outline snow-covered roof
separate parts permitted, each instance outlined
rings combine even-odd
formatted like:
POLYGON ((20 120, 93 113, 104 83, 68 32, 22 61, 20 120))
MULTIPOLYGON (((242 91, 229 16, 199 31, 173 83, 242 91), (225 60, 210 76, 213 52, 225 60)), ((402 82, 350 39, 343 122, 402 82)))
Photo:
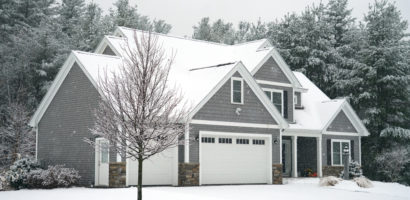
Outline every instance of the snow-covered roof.
MULTIPOLYGON (((269 54, 273 47, 268 43, 266 39, 233 45, 228 45, 178 37, 155 33, 157 40, 157 44, 161 46, 168 58, 174 55, 174 61, 169 76, 171 83, 182 90, 184 96, 188 97, 191 105, 197 105, 217 84, 234 66, 235 63, 242 62, 245 67, 250 71, 255 67, 269 54), (216 67, 191 71, 192 69, 212 66, 227 63, 233 63, 220 67, 216 67)), ((126 57, 126 53, 125 48, 128 44, 131 48, 135 48, 134 33, 136 33, 138 38, 141 38, 144 32, 137 30, 123 27, 119 27, 116 34, 123 37, 113 36, 108 36, 104 37, 121 56, 126 57)))
POLYGON ((324 127, 339 109, 345 100, 343 99, 336 99, 332 100, 325 94, 313 83, 303 74, 299 72, 293 72, 303 87, 307 89, 306 93, 302 93, 302 101, 303 109, 295 109, 294 116, 296 123, 294 124, 290 124, 290 129, 313 130, 321 131, 324 127))

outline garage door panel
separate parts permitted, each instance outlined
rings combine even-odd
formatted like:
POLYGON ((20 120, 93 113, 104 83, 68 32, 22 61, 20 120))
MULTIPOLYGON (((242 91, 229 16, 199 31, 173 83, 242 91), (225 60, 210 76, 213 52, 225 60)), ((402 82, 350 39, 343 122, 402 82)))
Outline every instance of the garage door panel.
POLYGON ((249 137, 225 135, 218 135, 214 134, 210 135, 205 134, 201 134, 201 137, 215 137, 215 143, 200 143, 200 166, 201 184, 235 184, 258 183, 265 183, 269 182, 270 170, 268 169, 270 161, 269 162, 270 154, 269 135, 265 135, 264 137, 249 137), (218 138, 232 138, 232 144, 218 143, 218 138), (252 144, 252 139, 261 139, 265 140, 265 145, 256 145, 252 144), (249 139, 249 144, 236 144, 236 138, 249 139))

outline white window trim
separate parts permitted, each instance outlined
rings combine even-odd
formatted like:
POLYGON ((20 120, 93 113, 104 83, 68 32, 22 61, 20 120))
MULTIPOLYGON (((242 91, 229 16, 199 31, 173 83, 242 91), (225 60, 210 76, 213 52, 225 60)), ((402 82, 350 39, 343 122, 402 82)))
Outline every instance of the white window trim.
POLYGON ((243 83, 243 79, 238 77, 231 77, 231 104, 242 104, 244 103, 243 92, 243 87, 244 89, 243 83), (241 81, 241 101, 240 103, 236 102, 233 101, 233 82, 234 80, 239 81, 241 81))
POLYGON ((351 142, 350 140, 338 139, 331 139, 331 165, 334 166, 343 166, 343 150, 341 145, 340 147, 340 158, 341 164, 334 164, 333 153, 333 143, 336 142, 341 142, 338 144, 342 145, 340 144, 343 142, 348 142, 349 144, 349 163, 351 159, 351 142))
MULTIPOLYGON (((284 115, 284 99, 283 90, 268 88, 263 88, 264 93, 266 91, 273 93, 271 92, 280 93, 281 93, 281 102, 282 100, 281 106, 281 110, 280 112, 283 117, 284 115)), ((272 100, 272 96, 273 97, 271 93, 270 101, 275 107, 275 108, 277 107, 273 104, 272 100)))

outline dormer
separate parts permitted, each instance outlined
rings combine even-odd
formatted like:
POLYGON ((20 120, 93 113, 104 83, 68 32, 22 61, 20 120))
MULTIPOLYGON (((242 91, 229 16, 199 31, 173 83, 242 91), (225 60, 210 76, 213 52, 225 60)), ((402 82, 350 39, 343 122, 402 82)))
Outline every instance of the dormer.
POLYGON ((300 109, 304 107, 301 105, 302 93, 306 91, 301 85, 296 78, 290 68, 276 50, 273 48, 266 58, 264 58, 260 64, 251 71, 256 81, 264 91, 268 97, 285 119, 289 122, 294 122, 294 109, 300 109))

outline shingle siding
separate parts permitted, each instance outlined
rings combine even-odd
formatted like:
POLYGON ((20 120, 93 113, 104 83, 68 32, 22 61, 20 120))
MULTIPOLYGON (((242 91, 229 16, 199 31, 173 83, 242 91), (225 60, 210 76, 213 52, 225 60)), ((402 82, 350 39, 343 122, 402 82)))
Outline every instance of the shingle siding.
POLYGON ((115 56, 116 55, 114 51, 107 45, 102 54, 111 55, 115 56))
MULTIPOLYGON (((193 117, 193 119, 204 120, 220 121, 235 122, 252 123, 267 124, 277 124, 277 123, 266 109, 266 108, 258 98, 246 82, 244 79, 243 83, 244 91, 243 98, 243 104, 231 104, 231 79, 228 79, 223 85, 209 100, 193 117), (240 107, 239 115, 235 112, 240 107)), ((239 72, 233 75, 236 77, 240 77, 239 72)))
MULTIPOLYGON (((84 142, 84 138, 94 138, 89 130, 93 125, 93 111, 97 108, 99 97, 98 93, 89 80, 78 65, 74 64, 43 116, 38 125, 38 158, 44 165, 53 164, 63 164, 67 167, 74 168, 80 172, 82 185, 91 185, 94 181, 94 168, 95 150, 88 144, 84 142)), ((115 154, 111 152, 110 161, 115 161, 115 154)))
POLYGON ((294 114, 293 113, 294 109, 293 102, 293 88, 291 87, 287 87, 271 85, 263 84, 259 84, 262 89, 267 88, 271 89, 275 89, 285 91, 287 91, 288 96, 287 107, 288 117, 286 120, 289 122, 293 122, 294 118, 294 114))
POLYGON ((254 75, 254 78, 258 80, 272 81, 277 82, 286 83, 290 83, 290 82, 282 70, 272 57, 270 57, 259 69, 254 75))
POLYGON ((353 151, 354 149, 353 156, 355 161, 359 161, 359 136, 347 136, 329 135, 323 135, 322 138, 322 165, 325 166, 329 165, 330 163, 330 161, 328 161, 328 157, 329 159, 331 155, 327 155, 329 154, 328 149, 327 147, 330 140, 333 139, 340 139, 353 141, 353 151))
POLYGON ((332 122, 327 129, 327 131, 342 132, 350 132, 357 133, 357 131, 346 115, 343 110, 338 113, 338 114, 332 122))
MULTIPOLYGON (((190 124, 189 131, 191 139, 199 138, 199 131, 212 131, 228 133, 236 133, 259 134, 271 134, 273 140, 277 139, 279 142, 280 137, 280 133, 279 129, 252 128, 242 127, 222 126, 206 125, 194 124, 190 124)), ((189 159, 191 163, 199 163, 199 143, 195 140, 190 141, 189 159)), ((272 140, 272 164, 273 163, 280 163, 280 144, 274 144, 272 140)))

